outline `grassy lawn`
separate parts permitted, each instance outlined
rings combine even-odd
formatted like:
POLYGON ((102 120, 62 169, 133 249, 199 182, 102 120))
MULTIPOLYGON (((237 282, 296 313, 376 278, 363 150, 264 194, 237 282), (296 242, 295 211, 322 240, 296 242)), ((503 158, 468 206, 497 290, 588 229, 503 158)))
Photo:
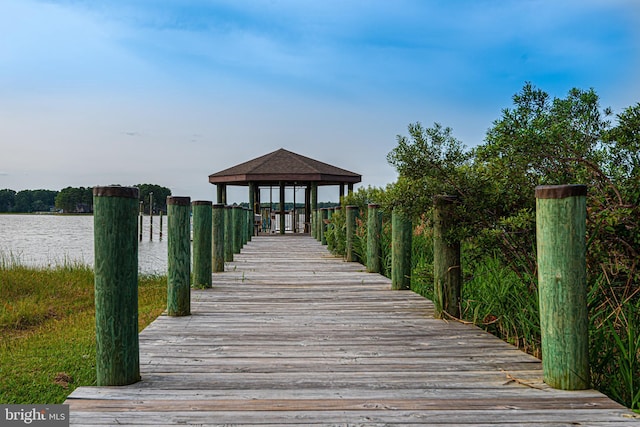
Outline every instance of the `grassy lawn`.
MULTIPOLYGON (((80 265, 68 265, 46 269, 31 268, 0 261, 0 294, 2 298, 0 309, 0 403, 49 404, 62 403, 75 387, 96 384, 95 359, 94 279, 92 268, 80 265)), ((156 318, 166 307, 166 276, 140 276, 139 281, 139 329, 143 328, 156 318)))

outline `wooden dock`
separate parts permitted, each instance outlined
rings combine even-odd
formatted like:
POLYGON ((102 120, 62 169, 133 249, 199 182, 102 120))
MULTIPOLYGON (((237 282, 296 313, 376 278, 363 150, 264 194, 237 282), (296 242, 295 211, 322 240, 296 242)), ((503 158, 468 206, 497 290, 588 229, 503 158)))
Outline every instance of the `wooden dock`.
POLYGON ((187 317, 160 317, 140 333, 142 382, 124 387, 79 387, 68 397, 72 425, 429 425, 527 425, 640 426, 640 417, 594 390, 571 392, 556 391, 543 384, 540 361, 471 325, 432 319, 433 303, 409 291, 390 291, 390 281, 381 275, 365 273, 363 266, 333 257, 317 241, 307 236, 255 236, 223 273, 215 274, 213 290, 192 290, 192 315, 187 317))

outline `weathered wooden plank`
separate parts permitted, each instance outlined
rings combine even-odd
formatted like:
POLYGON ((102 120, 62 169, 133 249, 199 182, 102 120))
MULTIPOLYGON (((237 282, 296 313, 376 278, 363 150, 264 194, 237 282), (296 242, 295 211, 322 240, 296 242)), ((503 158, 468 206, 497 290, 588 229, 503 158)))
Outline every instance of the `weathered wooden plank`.
POLYGON ((124 387, 80 387, 69 398, 72 425, 393 425, 566 425, 571 423, 608 426, 640 425, 631 413, 596 391, 565 392, 549 388, 542 381, 541 361, 473 326, 433 319, 434 304, 409 291, 391 291, 389 279, 365 272, 363 266, 329 256, 320 243, 311 238, 262 236, 253 238, 223 273, 213 274, 213 289, 191 291, 192 315, 183 317, 161 316, 140 334, 142 382, 124 387))
MULTIPOLYGON (((522 398, 504 397, 498 400, 491 397, 487 398, 464 399, 456 398, 443 399, 423 398, 350 399, 338 398, 312 399, 228 399, 176 401, 163 399, 149 400, 132 400, 122 404, 115 404, 112 399, 76 402, 72 405, 75 410, 85 409, 109 412, 120 411, 144 411, 161 412, 184 411, 243 411, 249 409, 253 411, 326 411, 401 410, 458 410, 463 407, 467 410, 488 410, 521 409, 524 404, 529 410, 552 409, 556 407, 555 399, 534 399, 525 402, 522 398)), ((599 398, 574 398, 564 403, 567 409, 622 409, 618 405, 603 396, 599 398)))
POLYGON ((88 412, 80 419, 77 412, 71 412, 71 423, 119 425, 172 425, 197 424, 220 425, 224 424, 237 425, 261 425, 265 424, 294 425, 332 425, 357 424, 370 425, 380 423, 396 425, 413 424, 432 425, 438 423, 451 425, 506 424, 547 425, 551 423, 567 425, 598 425, 595 423, 616 421, 623 425, 632 425, 633 419, 624 417, 626 411, 610 409, 592 409, 551 411, 546 409, 528 410, 508 408, 493 411, 481 410, 395 410, 391 407, 381 411, 372 410, 362 411, 253 411, 249 410, 239 411, 188 411, 156 412, 136 411, 88 412))
MULTIPOLYGON (((151 387, 194 390, 203 389, 218 389, 223 390, 242 389, 246 390, 257 389, 287 390, 293 388, 297 390, 325 388, 338 391, 352 388, 389 391, 407 388, 417 389, 421 388, 426 389, 430 388, 451 389, 484 388, 490 393, 491 389, 498 387, 521 387, 523 383, 510 381, 503 373, 482 371, 438 372, 430 372, 421 376, 416 372, 394 372, 388 373, 366 372, 342 372, 331 375, 324 372, 318 373, 279 372, 265 373, 242 372, 242 371, 231 373, 194 373, 182 372, 160 373, 146 373, 138 387, 151 387)), ((519 371, 515 376, 521 381, 536 387, 542 387, 539 377, 539 370, 533 371, 519 371)))
MULTIPOLYGON (((126 387, 84 387, 76 390, 74 394, 75 400, 71 401, 72 405, 83 402, 79 399, 114 400, 138 400, 167 399, 168 395, 174 400, 195 400, 240 399, 248 400, 257 399, 331 399, 339 397, 345 399, 363 399, 376 400, 390 398, 384 390, 374 390, 363 388, 353 388, 342 390, 332 390, 323 388, 299 390, 293 388, 282 390, 261 389, 243 390, 227 390, 201 389, 197 391, 181 389, 171 389, 143 388, 135 386, 126 387)), ((589 398, 596 402, 602 399, 607 399, 602 394, 593 390, 578 391, 570 394, 560 393, 550 387, 542 388, 512 387, 507 384, 491 391, 491 397, 495 399, 511 398, 532 399, 571 400, 575 398, 585 399, 589 398)), ((414 399, 419 398, 442 399, 482 399, 488 397, 486 388, 461 388, 457 389, 443 388, 427 388, 422 387, 398 389, 394 392, 393 397, 397 399, 414 399)), ((85 403, 90 406, 90 401, 85 403)))

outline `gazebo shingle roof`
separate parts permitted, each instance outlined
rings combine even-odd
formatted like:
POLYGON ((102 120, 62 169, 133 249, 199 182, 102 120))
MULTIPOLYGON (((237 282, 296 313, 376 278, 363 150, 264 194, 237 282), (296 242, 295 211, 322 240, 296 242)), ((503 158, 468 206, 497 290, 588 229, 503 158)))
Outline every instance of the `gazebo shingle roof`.
POLYGON ((249 182, 256 182, 262 184, 276 184, 280 182, 288 183, 303 182, 314 182, 320 185, 335 185, 343 183, 357 183, 361 181, 361 175, 294 153, 284 149, 280 149, 270 153, 213 174, 209 175, 209 183, 216 184, 248 185, 249 182))

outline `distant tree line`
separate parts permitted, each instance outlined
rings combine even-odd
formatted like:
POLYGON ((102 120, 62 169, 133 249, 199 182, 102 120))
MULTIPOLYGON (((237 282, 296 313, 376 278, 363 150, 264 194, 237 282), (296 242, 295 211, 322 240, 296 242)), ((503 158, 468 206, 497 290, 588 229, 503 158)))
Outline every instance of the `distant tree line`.
POLYGON ((17 192, 10 189, 4 189, 0 191, 0 212, 21 212, 26 213, 48 211, 53 210, 57 191, 39 189, 37 190, 24 190, 17 192))
MULTIPOLYGON (((93 212, 93 192, 92 187, 67 187, 59 191, 38 189, 39 190, 24 190, 17 192, 10 189, 0 190, 0 213, 25 213, 44 212, 87 213, 93 212)), ((149 213, 150 193, 153 193, 153 212, 157 213, 161 211, 166 212, 166 198, 171 195, 171 189, 153 184, 136 184, 140 191, 140 199, 145 213, 149 213)))

